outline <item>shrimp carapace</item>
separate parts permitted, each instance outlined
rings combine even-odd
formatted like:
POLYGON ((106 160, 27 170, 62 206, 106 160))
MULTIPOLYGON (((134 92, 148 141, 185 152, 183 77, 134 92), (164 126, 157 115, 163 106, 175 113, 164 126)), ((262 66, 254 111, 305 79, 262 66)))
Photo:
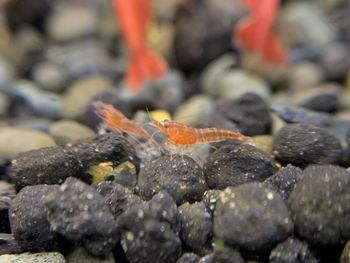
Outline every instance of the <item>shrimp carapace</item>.
POLYGON ((95 106, 99 115, 104 121, 105 126, 110 129, 120 132, 124 132, 133 135, 139 136, 147 139, 151 138, 150 134, 137 122, 129 119, 122 113, 111 105, 105 104, 101 102, 95 102, 95 106))
POLYGON ((134 90, 139 90, 146 80, 155 78, 157 79, 163 77, 167 71, 167 65, 163 58, 150 49, 147 44, 147 28, 151 18, 151 0, 113 0, 115 12, 118 18, 121 29, 131 54, 131 60, 128 69, 126 80, 128 87, 134 90))
POLYGON ((168 141, 173 144, 177 146, 188 147, 192 146, 196 144, 207 143, 222 141, 229 139, 235 139, 241 141, 245 143, 251 143, 251 139, 238 132, 228 130, 213 128, 195 128, 179 123, 167 120, 162 122, 152 121, 152 123, 166 135, 168 141))

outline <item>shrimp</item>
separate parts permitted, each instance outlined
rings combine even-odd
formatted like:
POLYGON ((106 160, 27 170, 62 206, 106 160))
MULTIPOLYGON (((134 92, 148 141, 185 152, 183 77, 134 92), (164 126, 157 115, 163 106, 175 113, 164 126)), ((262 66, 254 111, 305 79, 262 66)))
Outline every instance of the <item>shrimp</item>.
POLYGON ((184 147, 190 147, 194 145, 199 144, 215 142, 223 141, 229 139, 235 139, 241 141, 245 143, 251 143, 251 139, 238 132, 228 130, 213 128, 195 128, 179 123, 167 120, 162 122, 152 121, 155 126, 165 134, 169 142, 177 146, 184 147))
POLYGON ((96 102, 95 105, 98 113, 104 121, 106 126, 111 129, 115 130, 119 132, 123 132, 148 139, 152 136, 138 123, 134 121, 129 119, 123 114, 119 110, 115 109, 112 105, 105 104, 101 102, 96 102))

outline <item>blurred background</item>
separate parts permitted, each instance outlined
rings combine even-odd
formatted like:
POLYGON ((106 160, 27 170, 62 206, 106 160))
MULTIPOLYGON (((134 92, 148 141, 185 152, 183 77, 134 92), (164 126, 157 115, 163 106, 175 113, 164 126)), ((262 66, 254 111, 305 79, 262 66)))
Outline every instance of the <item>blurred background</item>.
MULTIPOLYGON (((63 144, 71 140, 91 136, 100 124, 91 105, 93 101, 100 100, 112 104, 128 116, 143 121, 142 114, 133 115, 139 110, 161 109, 177 120, 199 127, 207 126, 232 127, 225 124, 212 122, 221 99, 237 99, 247 92, 256 94, 268 105, 280 104, 305 108, 315 111, 329 113, 345 120, 350 120, 350 0, 265 1, 277 8, 277 17, 263 17, 262 22, 272 20, 270 34, 276 35, 287 51, 284 63, 270 63, 257 52, 252 52, 236 41, 239 26, 252 16, 252 10, 243 0, 151 0, 152 10, 147 28, 146 42, 151 49, 165 59, 169 69, 161 79, 149 79, 135 92, 124 82, 132 53, 125 38, 125 33, 111 0, 0 0, 0 144, 8 144, 10 138, 16 141, 29 134, 22 134, 23 129, 45 133, 39 145, 63 144)), ((0 155, 9 157, 20 150, 0 150, 0 155)), ((256 132, 248 132, 248 135, 264 134, 268 131, 263 129, 256 132)), ((34 146, 19 146, 21 151, 34 146)), ((263 26, 255 30, 264 30, 263 26)))

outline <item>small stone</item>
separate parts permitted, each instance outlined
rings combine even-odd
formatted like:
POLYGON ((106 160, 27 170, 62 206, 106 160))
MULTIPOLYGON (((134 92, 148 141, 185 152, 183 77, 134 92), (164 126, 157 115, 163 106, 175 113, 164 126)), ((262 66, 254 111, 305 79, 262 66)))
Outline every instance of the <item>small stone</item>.
POLYGON ((71 4, 63 4, 57 5, 52 14, 49 18, 47 28, 49 36, 53 39, 57 41, 67 41, 94 33, 97 29, 97 17, 93 9, 87 6, 83 5, 76 5, 69 3, 71 4), (77 16, 79 19, 77 20, 77 16))
POLYGON ((64 86, 68 80, 68 78, 67 74, 62 66, 46 61, 44 61, 34 67, 32 74, 33 76, 33 80, 39 84, 43 89, 56 92, 60 92, 64 87, 64 86))
POLYGON ((284 127, 274 136, 273 149, 273 153, 277 160, 285 164, 290 163, 297 166, 305 166, 309 164, 330 164, 338 162, 342 151, 340 142, 326 130, 323 128, 311 125, 303 124, 289 124, 284 127))
POLYGON ((59 188, 54 190, 45 198, 46 206, 48 211, 47 218, 50 223, 52 230, 59 233, 70 240, 82 242, 87 250, 94 255, 107 255, 119 240, 118 229, 113 217, 102 196, 96 192, 93 188, 77 179, 69 176, 59 188))
POLYGON ((204 175, 209 188, 214 189, 223 189, 229 186, 233 186, 254 181, 259 181, 261 182, 274 173, 277 169, 272 159, 265 153, 251 145, 241 144, 230 144, 232 145, 227 145, 220 148, 209 156, 204 163, 204 175))
POLYGON ((112 162, 102 162, 97 165, 91 166, 88 172, 92 177, 93 183, 97 183, 105 181, 112 181, 121 185, 128 188, 132 189, 136 186, 137 182, 137 170, 135 165, 131 161, 127 161, 120 164, 114 168, 112 162))
POLYGON ((105 77, 96 75, 83 78, 75 82, 70 86, 65 94, 64 93, 63 104, 62 117, 68 119, 73 119, 78 117, 82 115, 86 111, 89 104, 92 99, 100 93, 109 91, 113 88, 111 81, 105 77))
POLYGON ((0 262, 5 263, 66 263, 64 256, 60 253, 56 252, 43 252, 41 253, 35 253, 33 254, 29 253, 25 253, 14 255, 13 254, 3 255, 0 256, 0 262))
POLYGON ((56 145, 53 139, 47 134, 43 132, 34 130, 17 128, 15 127, 2 127, 0 130, 0 145, 2 146, 0 149, 0 154, 1 158, 9 159, 14 157, 17 153, 29 151, 35 149, 39 149, 45 147, 54 146, 56 145))
MULTIPOLYGON (((12 234, 8 234, 2 233, 0 235, 0 255, 7 254, 15 254, 22 253, 23 251, 23 249, 14 238, 12 234)), ((0 262, 2 262, 1 259, 1 255, 0 258, 0 262)))
POLYGON ((183 254, 176 262, 177 263, 199 263, 197 262, 201 259, 200 258, 198 255, 191 252, 187 252, 183 254))
POLYGON ((37 185, 35 186, 28 186, 22 189, 12 201, 9 212, 9 218, 12 232, 16 240, 24 250, 44 250, 48 249, 53 245, 52 242, 56 234, 54 232, 47 218, 47 210, 45 204, 45 198, 53 191, 57 190, 58 186, 54 185, 37 185))
POLYGON ((109 208, 116 221, 121 214, 128 210, 137 205, 142 204, 143 201, 137 196, 133 194, 130 190, 114 182, 102 182, 97 184, 95 188, 98 193, 103 196, 104 202, 109 208))
POLYGON ((9 109, 10 104, 10 100, 8 96, 1 92, 0 93, 0 116, 5 116, 7 113, 9 109))
POLYGON ((296 185, 288 200, 289 210, 298 234, 309 243, 317 245, 324 245, 339 244, 350 239, 350 228, 348 222, 350 215, 350 195, 348 191, 350 184, 350 175, 348 171, 338 166, 330 165, 317 165, 308 167, 304 170, 303 175, 296 185))
POLYGON ((181 223, 178 209, 174 200, 167 191, 160 191, 160 192, 153 196, 153 198, 147 203, 148 207, 148 209, 153 216, 155 216, 161 221, 169 223, 171 227, 175 234, 179 234, 180 230, 181 223))
POLYGON ((219 103, 218 108, 218 112, 222 114, 225 118, 229 120, 235 124, 243 134, 250 136, 258 135, 263 134, 268 134, 270 131, 272 122, 268 105, 257 95, 252 93, 248 93, 237 99, 225 100, 219 103))
POLYGON ((35 114, 46 117, 55 119, 59 117, 61 111, 63 106, 64 106, 62 100, 61 96, 55 93, 47 91, 40 90, 38 86, 33 82, 26 79, 21 79, 15 81, 11 83, 11 86, 9 92, 23 99, 25 102, 35 114))
POLYGON ((272 263, 318 263, 319 261, 313 256, 308 247, 306 243, 302 242, 295 238, 288 238, 287 240, 279 244, 274 248, 272 250, 269 257, 269 262, 272 263))
POLYGON ((206 94, 216 97, 219 95, 218 85, 220 82, 222 76, 233 67, 237 64, 237 59, 233 53, 228 53, 221 56, 208 64, 201 74, 201 80, 200 78, 201 85, 206 94))
POLYGON ((232 69, 226 72, 220 79, 218 86, 215 86, 216 89, 218 89, 218 94, 220 98, 231 99, 236 99, 242 96, 247 93, 255 94, 262 98, 266 101, 269 101, 271 93, 269 86, 261 79, 248 72, 236 69, 232 69))
POLYGON ((9 87, 6 86, 14 79, 15 75, 15 69, 11 63, 8 60, 1 56, 0 59, 0 90, 5 90, 9 87))
POLYGON ((179 212, 180 216, 181 226, 180 236, 183 243, 192 250, 200 254, 204 254, 209 251, 211 246, 210 244, 212 232, 212 217, 205 206, 202 202, 198 202, 191 204, 187 202, 179 206, 179 212))
POLYGON ((146 258, 148 262, 166 262, 175 263, 181 254, 181 242, 178 236, 174 233, 170 224, 166 221, 162 221, 159 217, 158 213, 155 214, 151 211, 149 211, 149 206, 145 204, 131 209, 122 214, 118 222, 121 228, 121 243, 127 258, 130 263, 144 262, 146 258))
POLYGON ((296 107, 284 106, 279 106, 273 105, 271 108, 278 116, 288 123, 296 123, 319 126, 325 129, 343 143, 345 142, 345 138, 348 131, 350 127, 350 122, 342 119, 336 118, 332 115, 308 110, 296 107))
POLYGON ((15 184, 17 189, 20 189, 27 185, 50 184, 61 184, 68 176, 81 176, 82 172, 82 168, 79 162, 71 152, 65 150, 60 147, 49 147, 20 153, 12 160, 12 164, 9 171, 9 175, 15 184))
POLYGON ((278 194, 263 187, 262 184, 254 183, 249 183, 238 186, 226 188, 220 195, 214 214, 214 234, 216 238, 222 239, 226 243, 248 251, 260 252, 265 251, 271 248, 279 242, 287 238, 292 232, 293 228, 293 224, 288 212, 287 208, 282 198, 278 194))
POLYGON ((95 137, 95 133, 89 128, 75 121, 71 120, 61 120, 59 121, 54 123, 50 126, 49 131, 49 132, 55 140, 57 144, 63 146, 67 144, 68 143, 73 142, 79 140, 91 138, 95 137))
POLYGON ((198 262, 199 263, 244 263, 244 261, 239 252, 229 247, 223 247, 201 258, 198 262))
POLYGON ((187 201, 193 201, 200 200, 205 190, 207 190, 207 186, 204 178, 203 171, 191 158, 185 155, 172 155, 170 156, 163 156, 146 163, 141 169, 138 180, 139 192, 142 197, 148 199, 152 198, 152 196, 161 190, 167 190, 169 194, 173 197, 178 205, 187 201))
POLYGON ((185 102, 179 106, 174 115, 174 120, 194 127, 204 127, 209 126, 211 118, 214 113, 215 107, 213 102, 211 98, 207 96, 203 95, 194 95, 185 102))
POLYGON ((67 263, 114 263, 116 262, 114 258, 112 253, 109 254, 105 257, 98 257, 94 256, 89 253, 85 249, 81 247, 76 247, 72 252, 67 255, 65 259, 67 263))
POLYGON ((280 194, 283 199, 286 200, 288 199, 290 194, 293 190, 295 185, 299 179, 300 179, 302 174, 302 170, 301 169, 290 164, 288 164, 288 165, 280 170, 275 174, 264 181, 263 184, 266 188, 270 189, 280 194))
POLYGON ((253 143, 257 148, 266 153, 270 155, 272 154, 272 150, 273 138, 271 135, 258 135, 253 137, 252 136, 253 142, 253 143))
POLYGON ((305 88, 307 88, 312 87, 321 83, 323 79, 323 73, 322 68, 318 65, 314 63, 308 62, 300 62, 302 63, 297 63, 292 66, 288 74, 289 84, 290 85, 292 89, 301 90, 305 90, 305 88))
POLYGON ((299 106, 311 110, 330 113, 334 112, 339 108, 340 90, 338 87, 331 84, 327 85, 321 86, 311 89, 300 94, 300 101, 299 106))

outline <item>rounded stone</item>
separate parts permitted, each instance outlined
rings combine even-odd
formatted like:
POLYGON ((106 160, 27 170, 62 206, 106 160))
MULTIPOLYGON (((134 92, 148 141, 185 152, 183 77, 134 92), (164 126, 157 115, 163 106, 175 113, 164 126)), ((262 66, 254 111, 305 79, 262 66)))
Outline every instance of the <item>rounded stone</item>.
POLYGON ((336 163, 339 159, 342 151, 340 142, 324 128, 306 124, 288 124, 278 131, 278 133, 274 136, 273 147, 273 153, 277 160, 284 164, 290 163, 297 166, 305 166, 308 164, 329 164, 336 163))
POLYGON ((350 186, 350 173, 346 170, 338 166, 330 165, 316 165, 307 167, 304 171, 303 175, 296 185, 288 200, 288 204, 290 213, 296 228, 297 233, 304 239, 310 243, 317 245, 330 245, 339 244, 346 241, 350 238, 350 226, 348 223, 350 219, 350 194, 348 190, 350 186))
POLYGON ((293 232, 293 224, 288 212, 287 207, 282 198, 275 192, 268 190, 258 183, 248 183, 239 186, 226 188, 219 196, 214 214, 214 234, 216 238, 223 239, 225 243, 235 246, 245 250, 259 252, 267 250, 271 248, 279 242, 287 238, 293 232))

